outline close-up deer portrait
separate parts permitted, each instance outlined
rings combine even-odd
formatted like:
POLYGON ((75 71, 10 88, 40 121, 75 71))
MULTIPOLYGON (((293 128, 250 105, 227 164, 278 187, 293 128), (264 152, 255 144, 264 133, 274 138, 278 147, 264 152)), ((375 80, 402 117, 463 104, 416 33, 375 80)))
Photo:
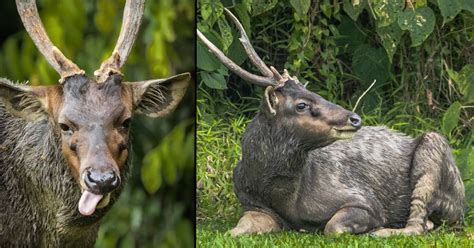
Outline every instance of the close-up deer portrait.
MULTIPOLYGON (((197 35, 208 51, 235 75, 250 83, 264 88, 258 111, 245 128, 241 141, 241 157, 232 174, 233 190, 241 206, 242 213, 238 222, 229 232, 231 236, 271 233, 286 230, 294 230, 302 232, 317 232, 327 235, 347 233, 352 234, 370 234, 375 237, 396 235, 405 236, 425 234, 441 226, 457 230, 462 229, 464 224, 465 198, 464 185, 447 138, 436 132, 425 132, 415 138, 383 126, 367 126, 359 115, 336 104, 307 89, 305 84, 286 70, 280 74, 278 69, 267 65, 256 52, 243 26, 229 9, 224 9, 222 14, 237 31, 232 33, 240 42, 251 64, 257 68, 260 75, 245 70, 221 51, 214 42, 198 29, 197 35)), ((205 173, 215 173, 217 166, 216 159, 211 156, 206 158, 205 173)), ((271 21, 257 29, 256 36, 261 37, 279 23, 271 21)), ((276 50, 286 46, 274 47, 264 38, 259 44, 276 50)), ((202 177, 200 184, 204 197, 207 191, 204 187, 206 179, 202 177)), ((267 19, 278 18, 274 13, 257 18, 267 19)), ((284 36, 286 30, 277 28, 275 32, 284 36)), ((236 8, 236 12, 242 16, 242 9, 236 8)), ((206 16, 202 7, 204 25, 206 16)), ((203 74, 209 67, 204 64, 203 74)))
MULTIPOLYGON (((184 96, 190 80, 190 72, 166 78, 132 82, 125 81, 121 70, 128 58, 138 33, 145 7, 145 0, 126 0, 120 34, 111 54, 91 76, 66 57, 50 40, 40 19, 35 0, 16 0, 16 7, 26 30, 39 51, 60 76, 59 84, 51 86, 32 86, 22 83, 16 83, 4 78, 0 78, 0 247, 92 247, 96 240, 100 221, 118 199, 130 174, 131 139, 130 134, 131 120, 135 112, 151 117, 162 117, 172 112, 184 96)), ((63 30, 68 33, 75 30, 63 30)))

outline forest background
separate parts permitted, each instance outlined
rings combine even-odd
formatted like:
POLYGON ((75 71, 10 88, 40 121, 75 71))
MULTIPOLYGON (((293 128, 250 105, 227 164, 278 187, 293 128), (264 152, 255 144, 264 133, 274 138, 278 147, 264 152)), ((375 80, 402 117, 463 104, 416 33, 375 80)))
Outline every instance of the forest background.
MULTIPOLYGON (((133 152, 132 156, 133 170, 126 188, 118 201, 102 222, 96 247, 192 247, 194 243, 195 197, 194 186, 194 141, 195 85, 193 77, 187 94, 173 114, 161 119, 154 119, 137 115, 132 124, 133 152)), ((195 0, 161 0, 159 1, 146 1, 145 12, 139 35, 129 58, 122 71, 127 81, 135 81, 165 77, 184 72, 195 73, 195 0)), ((57 47, 90 75, 99 67, 101 62, 111 54, 117 40, 121 25, 125 0, 69 0, 65 1, 45 0, 37 0, 39 12, 48 34, 57 47)), ((31 85, 48 85, 57 84, 59 77, 38 51, 24 29, 16 9, 15 0, 0 1, 0 76, 15 81, 24 82, 29 81, 31 85)))
MULTIPOLYGON (((474 153, 473 149, 474 87, 474 1, 466 0, 292 0, 287 1, 267 0, 217 1, 199 0, 197 17, 199 30, 229 57, 243 68, 259 74, 248 60, 238 39, 239 35, 234 25, 224 14, 224 7, 229 8, 242 23, 255 49, 267 64, 275 66, 280 72, 287 69, 311 90, 347 109, 352 109, 361 95, 376 80, 375 84, 359 103, 356 112, 361 115, 365 125, 384 125, 412 136, 416 136, 429 131, 436 131, 447 137, 452 148, 466 188, 466 223, 468 227, 474 225, 474 153)), ((336 244, 341 240, 288 232, 278 235, 233 239, 225 232, 237 224, 241 209, 232 189, 232 171, 240 158, 240 140, 247 124, 258 110, 263 90, 244 81, 233 74, 212 55, 202 43, 197 43, 198 84, 197 175, 197 244, 250 245, 270 246, 274 244, 336 244)), ((442 238, 422 239, 399 239, 383 241, 393 245, 431 245, 438 240, 448 245, 465 244, 469 240, 449 235, 442 238)), ((351 238, 341 239, 350 242, 377 242, 365 237, 363 241, 351 238)))

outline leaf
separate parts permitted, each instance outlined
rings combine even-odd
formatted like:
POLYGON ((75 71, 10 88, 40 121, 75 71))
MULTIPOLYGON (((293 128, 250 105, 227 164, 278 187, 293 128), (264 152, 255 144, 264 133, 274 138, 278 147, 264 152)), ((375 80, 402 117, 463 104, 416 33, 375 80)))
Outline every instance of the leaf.
POLYGON ((212 26, 218 19, 218 18, 222 16, 224 9, 224 7, 220 1, 208 0, 200 0, 201 11, 201 15, 203 19, 203 21, 207 22, 209 26, 212 26))
POLYGON ((241 43, 238 39, 234 39, 234 40, 230 47, 227 55, 232 61, 238 65, 241 65, 247 58, 246 52, 245 51, 241 43))
POLYGON ((402 30, 406 30, 410 32, 410 36, 412 41, 412 46, 417 46, 421 45, 424 40, 426 40, 433 30, 435 25, 435 16, 433 11, 428 7, 424 7, 413 10, 407 10, 400 14, 398 20, 398 24, 402 30))
POLYGON ((226 52, 231 44, 232 44, 233 39, 233 35, 232 34, 231 29, 223 14, 223 16, 217 21, 221 35, 221 39, 220 39, 223 46, 223 51, 226 52))
POLYGON ((363 0, 356 5, 353 5, 352 1, 344 1, 343 7, 344 11, 348 14, 351 19, 355 21, 359 18, 358 17, 362 12, 367 5, 367 0, 363 0))
POLYGON ((268 11, 273 8, 275 7, 278 2, 278 0, 254 0, 252 4, 252 16, 256 16, 268 11))
POLYGON ((437 0, 439 8, 443 17, 443 23, 446 23, 450 21, 455 18, 457 14, 461 11, 462 7, 459 1, 460 0, 437 0))
POLYGON ((427 0, 415 0, 415 7, 423 7, 427 5, 427 0))
POLYGON ((234 9, 235 14, 236 14, 238 19, 244 28, 244 29, 249 37, 250 35, 250 31, 251 26, 250 21, 250 17, 246 9, 245 5, 241 4, 237 4, 234 9))
POLYGON ((377 28, 377 32, 380 38, 381 42, 387 53, 390 62, 391 64, 392 60, 394 54, 403 35, 404 31, 399 27, 397 23, 392 23, 391 25, 384 27, 379 27, 377 28))
POLYGON ((474 12, 474 1, 470 0, 460 0, 461 2, 461 6, 463 10, 468 10, 466 11, 474 12))
POLYGON ((306 15, 310 7, 311 1, 309 0, 290 0, 290 2, 291 6, 295 9, 296 13, 301 16, 306 15))
POLYGON ((371 3, 372 8, 376 16, 376 19, 377 27, 384 27, 389 25, 397 21, 398 14, 402 12, 405 6, 405 0, 372 0, 371 3))
POLYGON ((152 194, 156 192, 160 187, 162 183, 162 179, 160 171, 161 167, 161 163, 159 154, 159 150, 155 148, 144 156, 143 163, 141 169, 141 179, 144 187, 148 193, 152 194))
POLYGON ((227 83, 225 79, 223 74, 219 73, 211 72, 207 72, 203 71, 200 73, 203 83, 210 88, 217 89, 227 89, 227 83))
MULTIPOLYGON (((209 52, 207 46, 206 46, 200 42, 196 42, 197 50, 197 59, 196 57, 197 63, 197 67, 200 69, 207 71, 214 71, 221 67, 221 65, 217 58, 212 54, 209 52)), ((205 36, 209 39, 207 35, 205 36)))
POLYGON ((451 79, 453 79, 460 92, 464 97, 463 98, 464 103, 469 103, 474 102, 474 64, 467 64, 462 68, 460 72, 456 72, 454 71, 448 70, 448 75, 449 75, 451 79))
POLYGON ((463 175, 463 180, 470 179, 474 179, 474 166, 470 166, 474 164, 474 150, 473 146, 468 147, 458 150, 454 150, 455 157, 456 161, 456 164, 460 170, 462 177, 463 175))
POLYGON ((6 40, 3 47, 3 51, 5 52, 5 60, 9 62, 5 64, 7 65, 9 74, 18 79, 21 78, 21 69, 18 65, 20 64, 19 57, 18 46, 17 39, 14 37, 16 36, 12 36, 6 40))
POLYGON ((443 132, 445 135, 449 135, 451 132, 456 126, 459 120, 460 115, 461 105, 458 101, 456 101, 448 108, 444 114, 442 119, 442 123, 441 127, 443 132))
POLYGON ((364 87, 369 85, 375 80, 377 80, 377 85, 381 85, 387 82, 390 76, 389 67, 390 66, 389 61, 385 52, 382 48, 373 48, 368 45, 362 45, 357 49, 355 50, 352 59, 352 67, 355 73, 360 79, 364 87))

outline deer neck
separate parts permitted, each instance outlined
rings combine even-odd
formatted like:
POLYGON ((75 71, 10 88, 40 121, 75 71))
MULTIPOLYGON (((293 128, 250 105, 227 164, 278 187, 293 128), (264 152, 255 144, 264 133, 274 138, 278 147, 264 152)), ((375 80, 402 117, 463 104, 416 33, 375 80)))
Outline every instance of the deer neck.
POLYGON ((248 126, 242 140, 242 162, 262 167, 270 173, 285 174, 293 174, 303 168, 311 149, 303 144, 290 130, 284 129, 273 121, 260 112, 248 126))

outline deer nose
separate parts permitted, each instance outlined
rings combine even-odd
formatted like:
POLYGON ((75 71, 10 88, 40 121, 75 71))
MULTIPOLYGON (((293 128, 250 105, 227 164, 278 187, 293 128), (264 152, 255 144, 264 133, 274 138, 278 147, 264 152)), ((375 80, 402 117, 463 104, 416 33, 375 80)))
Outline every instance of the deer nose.
POLYGON ((362 121, 360 116, 354 113, 352 113, 349 117, 349 121, 350 125, 356 128, 357 129, 359 129, 362 125, 362 121))
POLYGON ((114 171, 109 171, 111 170, 105 171, 99 170, 97 169, 89 168, 85 170, 84 182, 90 191, 94 193, 102 194, 103 195, 108 193, 112 191, 118 187, 120 183, 120 179, 119 178, 114 171))

